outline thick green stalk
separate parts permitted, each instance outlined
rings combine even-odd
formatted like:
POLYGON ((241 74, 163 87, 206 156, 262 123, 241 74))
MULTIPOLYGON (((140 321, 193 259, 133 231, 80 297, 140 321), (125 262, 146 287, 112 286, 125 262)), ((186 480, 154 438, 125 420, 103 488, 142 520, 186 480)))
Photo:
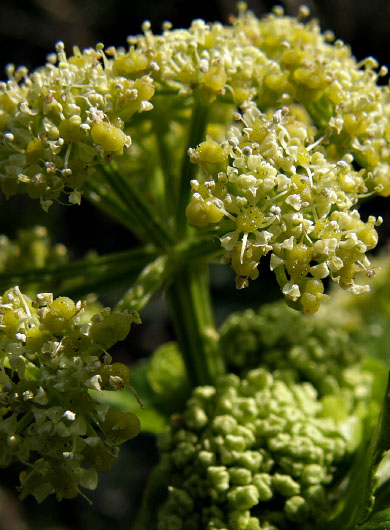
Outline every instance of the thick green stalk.
POLYGON ((202 235, 196 232, 195 232, 192 237, 187 237, 174 245, 170 252, 170 259, 172 266, 179 267, 185 266, 194 261, 198 261, 202 260, 207 262, 218 261, 223 255, 225 251, 221 245, 218 237, 210 236, 210 234, 202 235))
POLYGON ((176 214, 176 220, 177 232, 180 239, 187 232, 188 223, 185 215, 185 211, 188 204, 191 190, 190 181, 194 178, 197 167, 191 163, 188 153, 188 148, 194 148, 204 139, 207 122, 208 112, 209 108, 199 98, 195 98, 189 130, 187 145, 183 154, 179 186, 176 214))
POLYGON ((214 324, 209 291, 208 269, 206 264, 197 262, 177 270, 174 280, 166 291, 179 346, 182 353, 189 379, 193 386, 209 384, 213 384, 217 376, 225 371, 218 345, 218 339, 214 324))
POLYGON ((146 488, 144 492, 143 499, 138 514, 137 518, 131 530, 150 530, 155 529, 156 513, 165 499, 167 490, 163 475, 159 467, 155 467, 150 474, 146 488))

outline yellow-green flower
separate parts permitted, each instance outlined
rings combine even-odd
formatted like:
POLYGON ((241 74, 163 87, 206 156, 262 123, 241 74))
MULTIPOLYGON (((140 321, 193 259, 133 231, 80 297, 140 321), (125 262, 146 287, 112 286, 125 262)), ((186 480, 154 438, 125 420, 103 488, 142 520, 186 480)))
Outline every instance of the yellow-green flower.
POLYGON ((287 106, 268 115, 261 112, 254 103, 247 103, 243 108, 243 113, 233 116, 242 126, 234 126, 228 132, 227 140, 219 144, 210 138, 190 151, 191 160, 204 170, 199 179, 192 181, 192 199, 187 209, 187 216, 191 224, 198 226, 218 224, 223 218, 229 220, 221 225, 221 243, 237 275, 237 287, 247 286, 248 278, 256 279, 259 274, 257 268, 261 257, 271 252, 270 267, 275 271, 284 294, 291 303, 310 314, 317 311, 321 301, 326 298, 322 280, 328 276, 345 288, 358 293, 365 291, 367 287, 354 284, 354 278, 357 273, 370 267, 365 253, 376 246, 377 240, 376 226, 379 222, 372 216, 364 223, 355 208, 360 198, 368 192, 363 170, 355 170, 353 164, 354 156, 349 153, 338 161, 328 160, 323 137, 316 140, 311 136, 311 128, 295 117, 287 106))

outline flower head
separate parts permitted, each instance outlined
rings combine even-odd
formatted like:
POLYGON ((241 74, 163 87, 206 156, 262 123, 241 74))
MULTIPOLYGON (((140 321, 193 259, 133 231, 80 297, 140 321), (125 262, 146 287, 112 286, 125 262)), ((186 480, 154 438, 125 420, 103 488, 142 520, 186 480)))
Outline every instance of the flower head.
POLYGON ((330 277, 343 287, 358 293, 366 289, 354 283, 355 274, 369 266, 365 253, 377 244, 376 219, 371 216, 366 222, 362 221, 356 208, 359 198, 367 192, 364 170, 353 169, 353 155, 348 154, 338 161, 330 160, 322 138, 313 140, 313 124, 300 121, 286 106, 268 115, 259 110, 254 103, 247 103, 243 108, 243 113, 234 115, 243 127, 233 126, 228 133, 228 139, 220 144, 209 138, 190 153, 191 160, 203 169, 202 176, 192 182, 193 197, 187 209, 187 216, 191 224, 202 226, 218 223, 224 218, 228 220, 223 226, 221 243, 237 275, 237 287, 246 286, 248 278, 255 279, 258 275, 257 268, 261 257, 271 252, 270 269, 275 270, 284 295, 307 313, 314 313, 325 298, 322 279, 330 277))
POLYGON ((125 148, 130 146, 131 140, 124 129, 133 114, 153 108, 149 102, 154 93, 153 80, 146 74, 134 80, 118 74, 114 67, 114 60, 107 58, 101 45, 81 52, 76 46, 71 57, 66 56, 63 43, 59 42, 56 47, 56 54, 50 55, 47 65, 29 74, 25 68, 8 67, 9 81, 0 85, 0 182, 3 193, 8 197, 17 193, 26 193, 33 198, 39 198, 45 210, 64 190, 69 192, 69 202, 79 202, 80 194, 74 191, 81 189, 85 181, 95 170, 96 164, 122 153, 125 148))
POLYGON ((86 323, 79 320, 85 305, 65 297, 53 298, 52 293, 41 293, 33 300, 22 293, 17 286, 3 293, 0 303, 0 435, 1 446, 0 467, 6 467, 17 460, 27 467, 20 475, 22 499, 31 493, 39 502, 54 492, 58 499, 75 497, 80 491, 79 486, 94 490, 97 485, 97 472, 110 469, 119 451, 119 445, 138 434, 140 428, 138 418, 132 414, 110 409, 107 405, 97 402, 91 395, 90 390, 121 390, 129 379, 129 369, 121 363, 111 363, 111 357, 104 349, 125 338, 136 315, 125 313, 111 313, 107 308, 86 323))

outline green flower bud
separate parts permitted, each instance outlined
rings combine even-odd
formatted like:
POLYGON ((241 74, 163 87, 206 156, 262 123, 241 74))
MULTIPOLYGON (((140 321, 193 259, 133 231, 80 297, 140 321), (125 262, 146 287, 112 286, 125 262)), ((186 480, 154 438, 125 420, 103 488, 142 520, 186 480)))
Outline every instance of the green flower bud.
POLYGON ((119 128, 104 122, 98 122, 93 125, 91 130, 91 134, 92 138, 96 144, 101 145, 105 151, 113 152, 122 150, 126 142, 126 136, 124 132, 119 128))
POLYGON ((191 511, 187 516, 192 522, 194 530, 215 526, 231 530, 253 528, 285 528, 291 520, 314 524, 317 517, 321 519, 329 507, 325 487, 331 481, 338 462, 342 460, 346 452, 347 442, 344 436, 344 424, 340 425, 330 418, 321 418, 321 406, 314 388, 308 383, 295 384, 283 382, 263 368, 250 371, 241 379, 232 374, 219 377, 215 387, 196 387, 179 422, 172 421, 169 433, 164 436, 159 445, 162 455, 160 468, 168 486, 167 499, 162 505, 158 515, 158 523, 162 528, 172 515, 181 515, 170 491, 172 487, 185 491, 194 503, 193 510, 198 518, 191 511), (206 421, 200 430, 193 421, 193 409, 206 411, 206 421), (231 396, 230 417, 226 414, 224 405, 227 396, 231 396))
POLYGON ((54 334, 61 333, 64 329, 70 325, 72 319, 76 314, 76 305, 70 298, 64 297, 59 297, 52 302, 48 307, 48 311, 43 318, 43 324, 48 331, 54 334))
MULTIPOLYGON (((256 312, 252 310, 231 314, 220 330, 220 344, 229 368, 239 373, 244 373, 247 369, 260 365, 270 369, 286 382, 305 381, 312 383, 321 397, 322 417, 331 417, 337 421, 346 421, 351 412, 359 403, 365 406, 374 395, 375 389, 375 379, 362 366, 362 358, 369 356, 369 351, 343 328, 341 318, 337 323, 321 316, 309 320, 302 314, 287 307, 279 302, 264 305, 256 312)), ((275 434, 283 429, 285 420, 279 417, 270 422, 257 423, 258 433, 271 429, 275 434)), ((265 370, 257 370, 250 371, 250 377, 255 378, 252 383, 261 388, 268 387, 267 380, 273 376, 265 370)))
POLYGON ((210 466, 207 470, 207 474, 210 481, 214 488, 218 491, 224 491, 229 489, 229 481, 230 475, 225 466, 210 466))
POLYGON ((245 486, 239 486, 231 488, 227 496, 228 501, 233 509, 243 510, 247 510, 258 504, 259 500, 259 495, 258 491, 256 487, 252 485, 245 486))
POLYGON ((299 484, 295 481, 291 477, 287 475, 275 474, 272 479, 273 486, 277 492, 284 496, 289 497, 296 495, 300 492, 300 488, 299 484))
POLYGON ((271 476, 265 473, 260 473, 253 476, 253 483, 258 490, 259 496, 259 501, 267 501, 271 499, 273 495, 272 480, 271 476))
POLYGON ((252 474, 248 469, 237 467, 230 467, 229 472, 230 480, 231 484, 240 485, 246 485, 251 483, 252 479, 252 474))
POLYGON ((305 520, 307 516, 308 512, 308 507, 306 502, 304 498, 300 496, 294 496, 289 498, 286 502, 285 507, 285 511, 288 518, 289 519, 295 522, 300 522, 305 520))

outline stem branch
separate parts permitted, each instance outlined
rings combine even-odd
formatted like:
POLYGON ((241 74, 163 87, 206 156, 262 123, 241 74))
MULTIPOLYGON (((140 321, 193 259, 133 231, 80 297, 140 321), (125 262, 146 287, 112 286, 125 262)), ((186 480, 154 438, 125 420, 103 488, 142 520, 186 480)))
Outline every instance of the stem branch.
POLYGON ((188 227, 188 223, 185 215, 185 211, 189 201, 190 189, 190 182, 193 178, 197 169, 195 165, 191 163, 188 154, 188 149, 192 147, 196 147, 204 138, 207 122, 208 112, 208 108, 201 100, 196 98, 194 102, 189 130, 187 145, 183 154, 177 204, 176 219, 177 232, 179 237, 184 236, 188 227))
POLYGON ((213 384, 217 376, 224 371, 223 362, 218 346, 218 339, 214 324, 209 292, 208 273, 207 265, 203 263, 195 263, 177 270, 175 278, 167 290, 167 294, 178 341, 186 366, 188 377, 193 386, 209 384, 213 384))

